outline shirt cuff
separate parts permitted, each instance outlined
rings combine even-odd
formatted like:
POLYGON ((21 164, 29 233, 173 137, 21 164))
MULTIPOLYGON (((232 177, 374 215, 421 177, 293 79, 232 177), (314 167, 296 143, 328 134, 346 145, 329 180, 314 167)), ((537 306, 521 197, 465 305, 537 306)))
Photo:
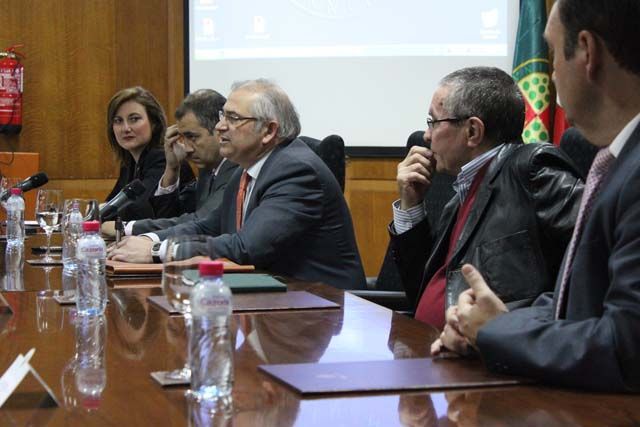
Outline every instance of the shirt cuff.
POLYGON ((129 236, 133 235, 133 228, 135 221, 136 220, 127 222, 124 228, 124 230, 125 236, 129 236))
POLYGON ((141 236, 145 236, 149 238, 155 243, 157 243, 161 241, 159 237, 156 233, 151 232, 147 233, 141 234, 141 236))
POLYGON ((426 216, 426 212, 423 204, 421 203, 406 210, 400 210, 400 200, 396 200, 392 205, 393 211, 393 226, 396 233, 401 234, 409 230, 421 222, 426 216))
MULTIPOLYGON (((163 262, 165 261, 168 243, 168 241, 166 238, 161 244, 158 255, 163 262)), ((148 234, 152 234, 154 233, 150 233, 148 234)))
POLYGON ((160 178, 156 192, 153 194, 156 196, 164 195, 172 193, 178 189, 180 181, 179 176, 176 182, 177 183, 175 183, 166 187, 162 187, 161 184, 164 177, 164 175, 160 178))

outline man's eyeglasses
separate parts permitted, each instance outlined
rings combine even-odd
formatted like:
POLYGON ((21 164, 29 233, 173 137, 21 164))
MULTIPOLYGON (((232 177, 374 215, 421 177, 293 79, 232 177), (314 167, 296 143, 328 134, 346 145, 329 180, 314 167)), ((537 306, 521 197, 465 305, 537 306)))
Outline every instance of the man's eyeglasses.
POLYGON ((428 128, 433 129, 435 125, 436 124, 442 122, 458 122, 463 121, 468 119, 470 117, 461 117, 457 118, 457 117, 450 118, 438 119, 434 120, 431 116, 428 116, 426 120, 428 128))
POLYGON ((234 126, 238 125, 241 121, 260 120, 256 117, 247 117, 238 115, 234 113, 229 113, 219 109, 218 115, 220 122, 224 118, 229 125, 234 126))

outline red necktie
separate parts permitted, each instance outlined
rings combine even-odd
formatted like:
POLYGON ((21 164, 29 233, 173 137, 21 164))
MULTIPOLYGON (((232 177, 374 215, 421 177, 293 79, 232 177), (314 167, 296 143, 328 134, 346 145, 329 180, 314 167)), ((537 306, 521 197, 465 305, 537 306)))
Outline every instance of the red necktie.
POLYGON ((612 162, 615 159, 607 147, 599 150, 591 166, 586 182, 582 200, 576 221, 571 241, 570 241, 560 284, 560 288, 555 313, 555 319, 559 319, 563 312, 571 269, 576 248, 579 241, 585 224, 587 220, 597 194, 612 162))
POLYGON ((248 184, 251 178, 248 174, 246 170, 244 170, 241 177, 236 199, 236 229, 238 232, 241 228, 243 220, 243 209, 244 201, 248 184))

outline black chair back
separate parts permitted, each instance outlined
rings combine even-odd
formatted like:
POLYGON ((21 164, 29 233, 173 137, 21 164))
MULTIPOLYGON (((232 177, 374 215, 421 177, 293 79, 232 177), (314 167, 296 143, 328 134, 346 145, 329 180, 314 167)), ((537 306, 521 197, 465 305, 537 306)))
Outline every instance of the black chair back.
POLYGON ((345 147, 344 140, 339 135, 330 135, 322 140, 318 140, 314 138, 306 136, 300 136, 301 139, 322 159, 332 172, 336 178, 343 192, 345 187, 345 147))
POLYGON ((567 129, 562 135, 559 146, 561 150, 565 152, 575 165, 584 178, 587 176, 589 169, 598 150, 598 148, 589 143, 578 130, 572 127, 567 129))

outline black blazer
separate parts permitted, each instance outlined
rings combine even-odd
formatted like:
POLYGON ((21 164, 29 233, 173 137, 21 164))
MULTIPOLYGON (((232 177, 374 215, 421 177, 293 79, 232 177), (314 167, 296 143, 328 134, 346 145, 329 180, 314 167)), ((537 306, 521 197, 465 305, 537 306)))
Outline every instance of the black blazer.
POLYGON ((236 203, 235 199, 242 171, 239 167, 225 190, 222 204, 203 220, 182 224, 157 233, 163 239, 171 236, 191 234, 206 234, 213 237, 209 238, 208 252, 211 257, 225 257, 241 264, 252 264, 271 273, 284 275, 302 280, 323 282, 344 289, 365 289, 365 278, 356 244, 351 217, 340 187, 334 176, 321 159, 300 139, 276 145, 261 170, 249 199, 244 225, 241 230, 237 232, 235 221, 236 203))
POLYGON ((558 284, 555 295, 547 294, 540 297, 532 307, 516 310, 501 316, 486 324, 478 334, 477 344, 488 368, 493 371, 531 377, 546 383, 614 392, 625 391, 640 391, 640 254, 640 127, 638 125, 615 161, 597 196, 576 250, 568 288, 566 312, 561 320, 553 320, 558 284))
MULTIPOLYGON (((163 174, 165 166, 165 155, 162 147, 151 148, 147 145, 141 154, 137 164, 129 153, 126 153, 126 158, 120 169, 120 174, 112 190, 106 199, 107 202, 117 195, 126 185, 136 179, 140 179, 145 187, 145 192, 133 202, 120 209, 117 214, 125 221, 148 218, 154 218, 155 214, 149 200, 153 195, 157 189, 158 183, 163 174)), ((181 168, 181 186, 186 185, 195 179, 188 163, 185 162, 181 168)))
MULTIPOLYGON (((551 144, 506 144, 492 161, 484 177, 451 259, 446 268, 446 306, 455 305, 459 294, 469 287, 460 272, 463 263, 471 263, 478 268, 494 292, 512 307, 530 305, 537 296, 553 287, 565 248, 571 237, 583 188, 579 173, 562 152, 551 144)), ((417 305, 427 283, 445 262, 451 234, 459 206, 458 198, 456 194, 443 210, 437 230, 432 230, 427 219, 399 236, 390 225, 392 255, 396 261, 408 298, 417 305)))
POLYGON ((224 191, 231 177, 237 168, 235 163, 226 160, 220 167, 217 176, 213 179, 211 169, 201 170, 197 181, 190 184, 181 191, 178 190, 165 195, 153 196, 150 200, 156 214, 156 219, 147 219, 134 222, 132 231, 134 235, 165 229, 180 224, 204 218, 221 204, 224 191))

